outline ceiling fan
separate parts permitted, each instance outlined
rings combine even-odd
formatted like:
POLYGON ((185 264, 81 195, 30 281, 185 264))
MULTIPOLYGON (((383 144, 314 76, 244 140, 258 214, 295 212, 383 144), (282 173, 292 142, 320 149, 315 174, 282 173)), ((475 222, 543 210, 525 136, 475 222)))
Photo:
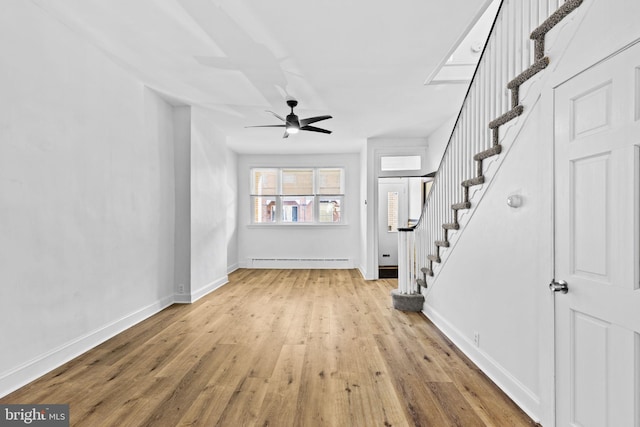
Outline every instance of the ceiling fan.
POLYGON ((298 101, 291 97, 288 97, 286 101, 287 105, 291 108, 291 113, 286 116, 286 119, 274 112, 269 110, 265 110, 272 114, 277 118, 284 122, 284 124, 276 125, 267 125, 247 126, 247 128, 262 127, 281 127, 285 128, 285 132, 282 138, 287 138, 291 134, 296 134, 299 130, 317 132, 331 134, 331 131, 313 126, 310 126, 310 124, 320 121, 333 118, 331 115, 324 115, 301 119, 293 112, 294 107, 297 107, 298 101))

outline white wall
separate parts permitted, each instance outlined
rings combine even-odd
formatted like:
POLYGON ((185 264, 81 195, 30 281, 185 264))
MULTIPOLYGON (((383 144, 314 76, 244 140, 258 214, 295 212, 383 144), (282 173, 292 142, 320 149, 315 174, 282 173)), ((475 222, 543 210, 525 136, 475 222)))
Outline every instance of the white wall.
POLYGON ((0 15, 0 200, 0 322, 0 396, 171 303, 173 299, 174 187, 171 107, 95 49, 85 43, 30 2, 7 0, 0 15))
POLYGON ((236 186, 234 176, 230 180, 229 172, 234 172, 233 164, 227 171, 227 160, 233 160, 233 156, 229 155, 224 136, 216 128, 209 112, 203 108, 192 107, 191 116, 191 234, 191 301, 194 301, 214 289, 227 282, 228 238, 230 231, 227 226, 228 211, 235 206, 235 194, 231 193, 236 186))
POLYGON ((369 277, 367 267, 370 263, 368 259, 369 254, 367 248, 368 243, 373 240, 373 237, 369 238, 368 231, 368 204, 373 201, 371 192, 373 187, 369 186, 368 167, 368 149, 367 144, 364 144, 359 159, 360 174, 359 178, 360 186, 359 211, 360 219, 360 233, 359 231, 360 242, 359 257, 360 261, 358 268, 364 279, 369 277))
POLYGON ((407 179, 408 201, 408 220, 418 220, 422 214, 423 202, 423 191, 424 183, 423 178, 412 177, 407 179))
POLYGON ((456 113, 427 137, 428 150, 426 170, 429 172, 433 172, 437 171, 445 151, 453 130, 458 114, 456 113))
POLYGON ((539 101, 534 105, 530 98, 525 105, 529 116, 518 138, 510 148, 500 169, 489 185, 484 197, 462 232, 455 237, 456 243, 426 295, 424 312, 495 381, 535 419, 546 425, 553 425, 554 410, 553 357, 553 297, 547 288, 553 273, 553 88, 585 68, 640 37, 640 28, 635 17, 640 14, 640 2, 629 0, 622 1, 614 7, 605 0, 586 0, 581 7, 585 18, 565 54, 553 50, 555 33, 548 36, 551 62, 539 101), (505 200, 511 193, 523 196, 523 207, 516 209, 508 208, 505 200), (473 345, 474 331, 480 334, 479 348, 473 345))
POLYGON ((511 149, 470 221, 466 226, 426 298, 425 313, 471 356, 482 369, 488 372, 497 383, 508 390, 514 399, 534 414, 541 414, 542 391, 548 392, 548 377, 541 371, 540 346, 543 336, 540 332, 546 316, 550 316, 548 284, 552 276, 551 192, 550 153, 551 138, 539 138, 536 127, 540 120, 541 109, 537 108, 531 114, 519 140, 511 149), (521 195, 524 200, 523 207, 516 209, 506 206, 506 198, 513 193, 521 195), (478 349, 472 344, 476 331, 481 338, 478 349))
POLYGON ((195 107, 173 107, 153 91, 29 1, 7 0, 0 15, 0 162, 0 370, 0 396, 19 387, 177 301, 190 302, 226 282, 227 271, 237 265, 237 227, 234 218, 237 211, 237 159, 225 143, 206 110, 195 107), (186 285, 184 295, 175 295, 179 283, 186 285))
POLYGON ((174 238, 175 243, 174 250, 174 289, 179 298, 183 295, 190 295, 191 291, 191 199, 191 107, 187 106, 174 107, 173 116, 174 172, 175 215, 174 238))
POLYGON ((175 181, 176 206, 175 211, 175 278, 176 302, 191 303, 229 281, 226 273, 237 269, 237 156, 226 145, 226 138, 215 126, 215 122, 209 111, 199 107, 174 107, 175 181))
MULTIPOLYGON (((307 259, 349 259, 348 263, 332 264, 338 266, 353 268, 359 265, 360 239, 360 213, 359 209, 360 191, 360 158, 358 154, 342 154, 338 155, 241 155, 238 159, 238 193, 239 197, 238 234, 239 260, 242 267, 258 266, 252 262, 252 258, 307 259), (324 167, 343 167, 345 171, 345 203, 343 215, 346 220, 346 225, 251 225, 250 192, 250 168, 255 167, 286 167, 289 166, 324 167)), ((284 263, 280 262, 261 263, 260 266, 280 267, 285 266, 307 268, 323 268, 328 265, 315 261, 311 262, 284 263)))
POLYGON ((225 164, 226 168, 226 184, 224 200, 226 201, 226 211, 227 215, 226 220, 227 266, 227 274, 239 268, 238 249, 238 158, 237 154, 230 150, 226 150, 226 159, 225 164))

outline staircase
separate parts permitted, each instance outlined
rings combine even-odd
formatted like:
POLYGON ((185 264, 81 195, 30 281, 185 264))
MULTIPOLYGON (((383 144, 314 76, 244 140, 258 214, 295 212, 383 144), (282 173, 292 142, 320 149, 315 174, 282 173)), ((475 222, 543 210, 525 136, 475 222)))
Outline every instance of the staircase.
POLYGON ((422 296, 422 288, 427 288, 437 273, 437 265, 443 262, 442 248, 452 249, 451 235, 462 229, 461 217, 470 214, 481 197, 483 184, 487 184, 499 166, 498 158, 506 152, 505 143, 517 130, 519 117, 526 113, 527 104, 522 102, 538 96, 541 89, 532 84, 533 78, 547 68, 552 60, 546 55, 545 42, 547 34, 582 4, 584 0, 503 0, 452 133, 435 178, 432 189, 425 203, 420 220, 416 226, 399 230, 398 290, 394 294, 422 296))

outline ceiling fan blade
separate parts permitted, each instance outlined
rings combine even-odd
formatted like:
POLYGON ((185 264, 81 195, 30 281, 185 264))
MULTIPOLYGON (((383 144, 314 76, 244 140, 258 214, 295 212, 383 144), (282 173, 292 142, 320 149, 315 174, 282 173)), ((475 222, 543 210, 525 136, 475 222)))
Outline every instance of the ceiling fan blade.
POLYGON ((301 127, 320 121, 328 119, 330 119, 333 117, 330 115, 321 115, 323 116, 318 116, 302 119, 300 121, 300 125, 301 127))
POLYGON ((300 130, 318 132, 323 133, 330 134, 333 132, 332 131, 312 126, 307 126, 309 125, 300 127, 300 130))
POLYGON ((249 126, 245 126, 245 128, 249 128, 266 127, 285 127, 286 125, 282 124, 284 125, 263 125, 249 126))
POLYGON ((270 110, 264 110, 267 112, 271 113, 273 115, 277 118, 284 122, 285 121, 286 121, 283 117, 274 112, 270 110))

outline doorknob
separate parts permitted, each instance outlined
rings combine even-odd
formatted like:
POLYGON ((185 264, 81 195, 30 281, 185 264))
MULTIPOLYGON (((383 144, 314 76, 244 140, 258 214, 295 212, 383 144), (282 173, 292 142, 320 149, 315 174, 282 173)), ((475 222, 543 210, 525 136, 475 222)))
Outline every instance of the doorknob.
POLYGON ((560 292, 564 294, 568 293, 568 285, 566 281, 562 280, 556 281, 554 278, 549 285, 550 290, 554 292, 560 292))

